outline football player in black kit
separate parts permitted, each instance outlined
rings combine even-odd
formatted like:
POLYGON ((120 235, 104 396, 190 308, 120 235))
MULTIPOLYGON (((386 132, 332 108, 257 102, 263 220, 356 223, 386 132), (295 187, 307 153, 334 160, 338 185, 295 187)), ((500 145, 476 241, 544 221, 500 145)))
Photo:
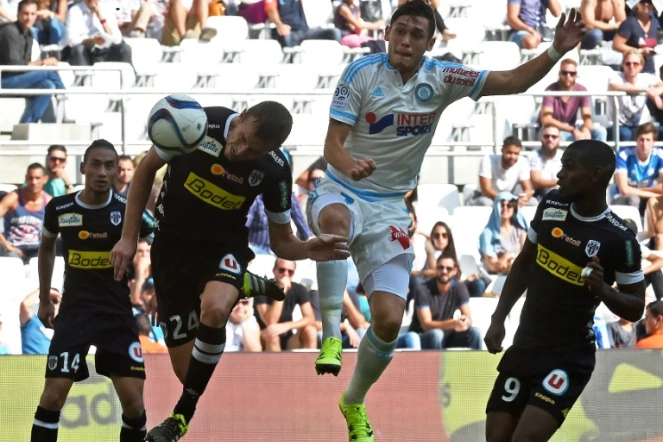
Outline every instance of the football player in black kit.
POLYGON ((262 194, 269 223, 271 247, 277 256, 290 260, 331 260, 348 258, 347 238, 332 236, 301 242, 292 232, 290 222, 292 176, 287 160, 279 149, 292 128, 292 117, 282 104, 267 101, 260 103, 241 113, 222 107, 205 107, 208 119, 207 136, 194 152, 179 157, 154 145, 136 169, 129 195, 126 219, 121 240, 110 255, 118 276, 122 275, 135 250, 140 216, 145 207, 156 171, 168 162, 168 167, 156 209, 155 239, 151 251, 159 320, 165 331, 165 338, 175 373, 183 384, 183 392, 170 417, 149 432, 146 440, 156 442, 177 441, 186 433, 199 398, 203 393, 223 352, 226 339, 225 327, 229 313, 240 296, 263 294, 282 300, 285 296, 274 284, 247 274, 247 264, 254 256, 248 245, 248 232, 245 224, 248 211, 257 195, 262 194))
MULTIPOLYGON (((31 442, 53 442, 57 440, 59 416, 73 383, 86 379, 89 375, 86 358, 90 345, 96 345, 95 364, 97 373, 109 377, 112 381, 122 406, 122 425, 119 441, 124 442, 141 442, 146 434, 146 416, 143 403, 144 363, 136 322, 132 313, 128 282, 124 275, 116 280, 110 260, 110 251, 120 237, 127 199, 111 191, 118 171, 118 156, 113 145, 106 140, 96 140, 86 149, 80 171, 85 177, 85 187, 82 191, 53 198, 46 207, 41 244, 38 257, 40 300, 38 315, 45 326, 54 329, 47 360, 46 381, 33 424, 31 442), (65 264, 64 290, 59 314, 54 320, 54 308, 50 296, 50 291, 58 233, 61 237, 65 264)), ((152 234, 152 221, 143 217, 139 230, 141 238, 152 234)))
POLYGON ((544 196, 528 231, 528 239, 509 272, 503 291, 485 338, 487 349, 492 353, 500 352, 505 333, 504 322, 516 301, 527 290, 519 326, 512 345, 505 353, 498 366, 499 373, 487 405, 486 437, 488 442, 526 441, 533 442, 548 441, 560 426, 588 382, 594 369, 596 344, 592 328, 595 309, 602 302, 615 314, 634 322, 643 315, 645 284, 640 265, 641 255, 635 236, 607 206, 605 194, 616 165, 615 154, 609 146, 599 141, 584 140, 572 143, 563 154, 558 188, 544 196), (611 287, 616 281, 618 289, 611 287))

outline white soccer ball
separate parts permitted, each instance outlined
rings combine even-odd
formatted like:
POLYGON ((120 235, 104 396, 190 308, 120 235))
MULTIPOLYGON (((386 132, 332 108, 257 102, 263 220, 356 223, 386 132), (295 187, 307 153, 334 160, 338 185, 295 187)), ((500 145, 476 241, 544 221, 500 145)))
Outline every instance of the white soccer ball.
POLYGON ((186 95, 180 94, 173 94, 158 101, 150 112, 147 128, 149 137, 154 145, 167 152, 178 155, 183 155, 194 151, 205 137, 207 129, 207 116, 203 108, 197 101, 186 95))

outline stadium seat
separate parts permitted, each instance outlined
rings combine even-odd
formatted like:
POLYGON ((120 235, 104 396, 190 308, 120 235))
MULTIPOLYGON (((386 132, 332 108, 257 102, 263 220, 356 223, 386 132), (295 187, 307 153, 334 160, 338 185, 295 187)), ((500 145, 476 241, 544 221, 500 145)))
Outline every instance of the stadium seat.
POLYGON ((242 51, 239 58, 242 65, 247 66, 270 66, 280 64, 284 58, 280 44, 275 40, 246 40, 242 42, 242 51))
POLYGON ((633 206, 625 205, 610 205, 610 209, 619 217, 625 220, 628 219, 632 219, 636 224, 639 232, 643 232, 643 227, 642 222, 638 208, 633 206))
POLYGON ((309 28, 327 27, 333 17, 333 7, 331 2, 325 1, 320 2, 319 0, 305 0, 301 2, 305 17, 309 28))
POLYGON ((17 187, 16 185, 12 184, 8 184, 0 183, 0 191, 3 192, 10 192, 16 189, 17 187))
POLYGON ((446 208, 438 206, 430 206, 417 204, 416 212, 417 216, 417 231, 424 233, 428 235, 431 231, 434 225, 439 221, 445 222, 450 225, 452 220, 450 215, 446 208))
POLYGON ((342 47, 338 42, 329 40, 306 40, 301 43, 301 51, 300 58, 302 64, 312 65, 322 69, 336 67, 342 63, 344 56, 342 47))
POLYGON ((233 41, 241 41, 247 39, 249 34, 248 24, 244 18, 240 16, 212 16, 207 19, 206 26, 217 30, 217 35, 211 40, 226 43, 233 41))
POLYGON ((205 70, 211 67, 214 67, 220 64, 223 58, 223 50, 221 45, 216 41, 205 42, 193 39, 186 39, 181 42, 180 47, 182 51, 180 55, 180 59, 182 64, 195 71, 200 70, 205 70))
POLYGON ((97 67, 105 69, 116 68, 121 70, 119 71, 107 70, 95 70, 92 79, 92 86, 97 89, 113 90, 114 89, 129 89, 133 87, 136 81, 136 77, 135 72, 131 64, 127 63, 111 62, 99 62, 94 64, 94 67, 97 67))
POLYGON ((535 206, 524 206, 519 208, 519 209, 526 219, 529 225, 530 221, 531 222, 535 215, 537 207, 535 206))
POLYGON ((460 206, 460 200, 458 188, 452 184, 421 184, 417 186, 417 194, 418 198, 417 209, 420 209, 434 207, 443 207, 451 214, 456 207, 460 206))
POLYGON ((479 188, 478 184, 474 183, 469 183, 469 184, 464 185, 462 194, 463 196, 463 204, 465 205, 467 201, 471 199, 476 191, 480 189, 479 188))
POLYGON ((139 73, 145 67, 152 67, 160 62, 163 54, 163 50, 158 40, 151 38, 124 38, 124 41, 132 48, 132 64, 139 73))
POLYGON ((197 77, 196 71, 183 63, 169 63, 167 64, 162 64, 154 80, 154 87, 161 90, 183 90, 190 89, 195 84, 197 77))
MULTIPOLYGON (((62 292, 62 286, 64 282, 65 264, 64 258, 60 256, 56 256, 54 263, 51 287, 57 288, 62 292)), ((39 286, 38 277, 38 258, 34 258, 30 259, 27 269, 28 280, 32 283, 36 283, 37 288, 39 286)))
POLYGON ((483 340, 490 325, 492 315, 497 307, 498 299, 485 297, 477 298, 470 298, 469 306, 471 314, 472 326, 476 327, 480 330, 481 336, 481 343, 483 349, 484 347, 483 340))
POLYGON ((482 42, 478 47, 480 54, 479 58, 481 67, 484 69, 497 70, 506 70, 514 68, 520 65, 520 51, 517 45, 512 42, 494 42, 482 42))
POLYGON ((271 277, 273 274, 273 270, 275 261, 275 257, 271 255, 259 254, 248 264, 248 270, 255 274, 259 276, 266 276, 271 277))
POLYGON ((480 262, 480 256, 478 248, 480 234, 486 226, 492 211, 492 207, 470 206, 460 206, 455 209, 453 213, 453 225, 452 230, 456 247, 457 255, 465 254, 473 256, 477 262, 480 262))

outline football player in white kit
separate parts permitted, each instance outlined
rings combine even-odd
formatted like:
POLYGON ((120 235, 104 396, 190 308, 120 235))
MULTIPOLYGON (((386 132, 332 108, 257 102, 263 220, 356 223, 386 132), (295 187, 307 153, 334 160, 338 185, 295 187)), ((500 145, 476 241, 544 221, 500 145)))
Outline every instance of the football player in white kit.
MULTIPOLYGON (((563 55, 579 43, 585 31, 585 24, 574 10, 559 19, 552 48, 527 63, 509 71, 486 71, 426 58, 424 52, 433 49, 435 24, 434 11, 425 0, 410 0, 396 10, 384 34, 389 46, 388 54, 370 55, 351 63, 345 70, 336 88, 331 107, 329 126, 323 153, 329 164, 326 175, 307 199, 308 220, 317 235, 333 234, 348 237, 352 254, 371 307, 372 323, 359 347, 357 364, 350 385, 340 398, 339 406, 347 421, 351 441, 373 441, 374 437, 363 404, 367 391, 378 379, 392 358, 406 305, 409 276, 414 254, 407 232, 411 221, 403 199, 404 195, 416 185, 417 175, 443 110, 453 102, 467 96, 475 100, 482 96, 513 94, 525 91, 541 79, 563 55)), ((341 343, 340 320, 343 295, 347 279, 346 261, 317 262, 317 271, 323 327, 323 347, 315 365, 318 374, 331 373, 337 376, 341 367, 341 343)))

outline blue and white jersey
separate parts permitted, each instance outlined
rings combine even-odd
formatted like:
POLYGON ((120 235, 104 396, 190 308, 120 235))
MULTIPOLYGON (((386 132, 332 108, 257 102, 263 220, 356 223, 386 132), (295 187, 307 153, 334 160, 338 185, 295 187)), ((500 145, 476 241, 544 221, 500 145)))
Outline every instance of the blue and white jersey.
POLYGON ((346 176, 329 165, 328 173, 332 179, 338 179, 355 188, 370 192, 375 196, 394 196, 405 193, 415 187, 425 153, 430 145, 442 112, 452 103, 464 97, 479 98, 489 71, 480 71, 458 64, 442 62, 424 57, 419 72, 403 85, 400 73, 388 64, 388 54, 382 53, 364 57, 348 65, 340 79, 333 97, 329 118, 353 126, 344 146, 352 159, 372 158, 378 167, 371 176, 357 182, 346 176))
POLYGON ((663 149, 657 147, 653 147, 648 159, 643 162, 638 159, 636 147, 627 147, 619 149, 617 154, 616 165, 616 172, 627 174, 629 186, 639 188, 647 188, 656 185, 656 181, 663 172, 663 149))

